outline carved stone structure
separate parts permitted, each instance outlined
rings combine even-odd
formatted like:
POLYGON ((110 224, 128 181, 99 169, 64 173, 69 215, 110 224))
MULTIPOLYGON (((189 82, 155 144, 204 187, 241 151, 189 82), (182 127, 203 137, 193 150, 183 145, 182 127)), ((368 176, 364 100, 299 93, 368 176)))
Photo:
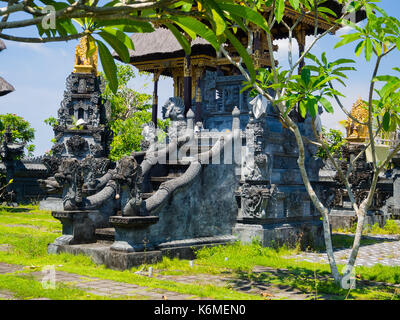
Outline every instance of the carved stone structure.
MULTIPOLYGON (((259 97, 252 99, 247 91, 241 92, 244 78, 232 64, 203 39, 195 38, 190 44, 192 48, 190 56, 185 53, 169 30, 158 26, 154 33, 134 34, 135 51, 130 52, 132 64, 140 70, 154 73, 152 120, 156 129, 158 102, 158 80, 160 75, 172 77, 174 82, 174 94, 163 107, 162 115, 171 120, 166 141, 153 139, 152 128, 144 127, 145 138, 142 150, 120 160, 101 177, 89 180, 81 164, 89 153, 94 156, 90 137, 71 132, 72 115, 83 120, 86 126, 96 128, 102 125, 101 109, 92 113, 94 94, 79 80, 91 78, 91 74, 80 72, 78 82, 72 78, 74 94, 88 94, 87 99, 80 95, 80 102, 66 96, 64 105, 59 114, 60 124, 69 128, 57 138, 58 144, 55 149, 61 157, 72 158, 60 166, 65 170, 54 177, 64 184, 64 206, 72 211, 67 214, 54 213, 67 226, 64 235, 49 247, 49 252, 78 252, 90 255, 98 262, 113 268, 125 269, 144 262, 152 263, 165 255, 193 256, 193 250, 203 246, 227 243, 237 240, 249 242, 257 238, 265 245, 276 243, 296 244, 299 240, 304 246, 320 244, 322 237, 322 226, 319 215, 311 204, 303 184, 297 163, 298 152, 293 134, 281 124, 273 106, 259 97), (96 218, 108 216, 108 225, 104 228, 96 218), (93 242, 97 240, 108 241, 86 246, 78 242, 93 242), (92 195, 84 194, 90 184, 92 195), (84 210, 91 213, 86 217, 81 214, 84 210), (82 232, 81 225, 88 225, 82 232)), ((266 68, 274 62, 266 44, 266 34, 255 28, 250 30, 255 39, 251 55, 257 67, 266 68)), ((318 182, 321 163, 314 159, 315 146, 306 144, 306 166, 313 184, 318 182)), ((307 14, 296 32, 296 36, 302 45, 306 35, 316 32, 309 24, 314 17, 307 14)), ((299 123, 301 133, 307 137, 313 136, 311 117, 299 123)), ((278 27, 271 30, 275 40, 284 37, 278 27)), ((329 1, 333 11, 338 12, 343 8, 336 1, 329 1)), ((236 60, 239 55, 228 42, 226 48, 236 60)), ((332 24, 320 22, 318 32, 329 29, 332 24)), ((248 34, 238 30, 237 36, 244 44, 248 34)), ((285 17, 297 19, 291 12, 285 10, 285 17)), ((103 147, 99 139, 97 146, 103 147)))
POLYGON ((111 180, 115 165, 107 158, 109 150, 110 137, 107 125, 107 102, 101 98, 102 86, 102 80, 97 74, 97 52, 90 57, 86 56, 89 38, 83 37, 76 49, 75 65, 74 70, 68 77, 66 83, 66 89, 58 114, 57 125, 54 126, 55 144, 52 149, 52 155, 45 158, 44 162, 52 177, 39 181, 50 197, 40 203, 41 208, 54 210, 53 216, 63 222, 63 236, 55 241, 67 245, 77 243, 93 241, 96 228, 109 226, 108 218, 118 209, 115 198, 118 186, 116 182, 111 180))
POLYGON ((240 110, 240 124, 241 129, 244 129, 249 119, 248 100, 249 100, 247 91, 241 92, 244 80, 243 76, 239 75, 226 76, 221 72, 206 71, 204 76, 202 77, 200 86, 202 94, 202 111, 204 126, 207 129, 217 129, 219 132, 225 129, 229 129, 232 125, 232 112, 235 106, 240 110))
POLYGON ((186 130, 186 124, 184 112, 185 108, 182 98, 178 97, 170 97, 167 101, 162 107, 162 111, 163 117, 171 119, 171 124, 168 130, 168 136, 170 139, 174 139, 181 135, 184 130, 186 130))
POLYGON ((6 131, 2 139, 2 144, 0 147, 0 155, 1 159, 5 166, 6 175, 5 179, 4 184, 7 184, 6 190, 3 194, 3 200, 5 200, 9 203, 15 203, 17 199, 17 194, 13 184, 8 184, 9 182, 14 180, 14 176, 15 174, 17 161, 22 157, 24 152, 24 148, 26 143, 17 143, 13 140, 11 131, 9 126, 6 131))
MULTIPOLYGON (((320 178, 319 189, 323 199, 325 199, 327 206, 331 208, 330 214, 332 228, 336 229, 340 228, 344 229, 352 227, 357 221, 356 215, 352 207, 348 193, 337 172, 327 163, 320 174, 320 178)), ((374 197, 366 219, 366 225, 372 225, 376 223, 383 227, 386 220, 395 217, 393 209, 400 190, 395 189, 397 178, 396 169, 392 169, 380 175, 374 197)), ((372 180, 372 164, 368 162, 364 152, 353 165, 349 175, 349 182, 353 191, 356 203, 359 205, 367 196, 372 180)), ((347 172, 350 161, 356 157, 365 146, 360 143, 349 143, 342 147, 342 160, 337 160, 341 165, 343 171, 347 172)))
MULTIPOLYGON (((251 101, 250 119, 245 130, 246 142, 245 154, 243 158, 241 181, 240 185, 235 194, 239 209, 238 219, 233 231, 242 242, 251 242, 256 238, 264 245, 280 244, 294 245, 299 241, 303 246, 318 245, 322 243, 322 225, 319 219, 319 215, 313 207, 306 191, 303 186, 297 162, 298 153, 294 136, 287 129, 283 129, 275 112, 272 105, 259 95, 251 101)), ((314 160, 310 159, 313 150, 306 155, 309 162, 308 171, 313 179, 318 176, 319 164, 314 160)), ((310 136, 311 128, 309 122, 300 123, 303 134, 310 136)))

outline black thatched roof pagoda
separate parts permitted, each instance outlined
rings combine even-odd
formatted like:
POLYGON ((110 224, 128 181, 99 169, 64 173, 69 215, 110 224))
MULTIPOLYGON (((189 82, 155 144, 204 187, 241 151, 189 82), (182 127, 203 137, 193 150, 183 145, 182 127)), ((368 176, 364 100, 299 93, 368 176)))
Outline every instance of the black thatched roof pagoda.
MULTIPOLYGON (((140 71, 154 73, 153 114, 153 121, 156 125, 158 100, 157 95, 157 84, 160 75, 172 77, 174 81, 174 95, 184 99, 186 111, 191 107, 192 97, 196 97, 196 104, 201 104, 201 94, 200 81, 206 70, 222 72, 226 76, 235 76, 239 71, 224 57, 219 56, 211 45, 205 39, 197 38, 190 43, 192 48, 190 56, 186 56, 183 49, 170 30, 160 24, 153 33, 141 33, 133 34, 131 38, 135 46, 135 50, 130 50, 130 63, 140 71)), ((254 41, 252 58, 256 69, 271 66, 270 52, 267 43, 267 37, 264 31, 257 27, 252 29, 254 41)), ((300 54, 304 53, 306 36, 315 34, 315 19, 314 12, 304 15, 301 21, 293 31, 293 35, 299 45, 300 54)), ((323 5, 335 12, 336 16, 327 21, 319 17, 317 33, 321 34, 335 25, 335 20, 342 15, 344 6, 336 0, 328 0, 323 5)), ((288 29, 282 24, 275 24, 271 32, 274 40, 288 38, 288 29)), ((289 6, 286 6, 283 19, 288 25, 293 25, 299 17, 299 13, 289 6)), ((247 40, 248 36, 243 30, 239 29, 236 35, 243 45, 247 47, 247 40)), ((366 18, 365 11, 358 11, 353 18, 352 22, 358 22, 366 18)), ((227 43, 226 48, 237 62, 240 58, 231 44, 227 43)), ((267 17, 272 7, 265 7, 262 14, 267 17)), ((336 32, 341 26, 332 29, 332 33, 336 32)), ((118 54, 114 53, 114 57, 119 60, 118 54)), ((299 65, 299 70, 303 67, 303 62, 299 65)), ((277 50, 279 46, 274 46, 273 51, 277 50)), ((196 120, 200 119, 196 112, 196 120)))
POLYGON ((6 50, 6 47, 3 41, 0 39, 0 51, 4 50, 5 48, 6 50))
MULTIPOLYGON (((3 96, 15 90, 13 86, 6 81, 5 79, 0 76, 0 96, 3 96)), ((3 41, 0 38, 0 51, 1 51, 7 48, 6 47, 3 41)))
MULTIPOLYGON (((139 34, 138 32, 130 37, 135 45, 135 50, 130 50, 131 62, 139 62, 160 59, 166 59, 171 58, 184 57, 185 53, 181 46, 174 36, 168 29, 159 28, 154 31, 156 32, 139 34)), ((215 58, 215 49, 205 40, 201 38, 197 38, 191 42, 192 51, 192 55, 205 54, 215 58)))
POLYGON ((4 78, 0 77, 0 96, 3 96, 9 93, 14 91, 15 90, 13 86, 7 82, 4 78))

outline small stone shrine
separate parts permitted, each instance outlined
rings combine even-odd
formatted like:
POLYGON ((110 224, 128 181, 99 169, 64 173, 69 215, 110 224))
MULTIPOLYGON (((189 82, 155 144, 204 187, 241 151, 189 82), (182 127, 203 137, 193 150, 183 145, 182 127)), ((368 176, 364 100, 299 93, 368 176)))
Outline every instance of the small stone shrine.
POLYGON ((93 230, 97 227, 108 226, 108 219, 114 212, 113 200, 98 191, 103 190, 106 195, 115 189, 114 185, 109 186, 103 178, 111 170, 112 162, 107 158, 110 138, 107 126, 107 106, 101 97, 102 87, 102 80, 97 74, 97 52, 90 57, 86 56, 88 41, 87 37, 83 37, 76 48, 74 70, 68 77, 66 83, 66 89, 58 114, 57 123, 54 127, 55 138, 56 142, 52 148, 52 155, 45 157, 43 161, 53 176, 40 181, 50 196, 40 204, 42 208, 57 209, 51 214, 63 222, 63 236, 56 242, 66 244, 92 241, 93 237, 89 230, 93 230))
MULTIPOLYGON (((368 118, 368 109, 360 96, 357 101, 353 104, 350 117, 343 121, 346 129, 346 142, 341 149, 342 159, 336 159, 340 164, 343 171, 347 172, 351 161, 356 160, 352 165, 349 175, 349 183, 351 184, 355 199, 358 205, 364 200, 369 191, 373 176, 372 171, 372 162, 368 158, 369 154, 368 149, 360 155, 369 141, 368 134, 368 129, 365 124, 368 118)), ((373 225, 377 223, 382 228, 388 219, 400 220, 400 206, 398 200, 400 194, 399 181, 399 156, 395 155, 392 164, 393 168, 381 173, 378 180, 376 191, 374 195, 373 201, 366 217, 366 225, 373 225)), ((327 161, 320 173, 320 180, 318 186, 327 201, 327 205, 331 208, 330 213, 331 224, 333 229, 348 229, 355 225, 357 221, 357 217, 353 209, 348 193, 335 168, 327 161)), ((376 150, 390 152, 391 148, 397 144, 399 138, 392 134, 385 140, 378 136, 375 140, 375 146, 376 150)))

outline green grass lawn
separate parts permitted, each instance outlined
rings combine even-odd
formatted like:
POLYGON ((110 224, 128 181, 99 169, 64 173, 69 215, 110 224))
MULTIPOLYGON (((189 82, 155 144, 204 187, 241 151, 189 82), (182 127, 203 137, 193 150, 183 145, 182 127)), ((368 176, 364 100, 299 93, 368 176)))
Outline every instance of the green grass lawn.
MULTIPOLYGON (((190 267, 187 260, 170 259, 166 258, 161 262, 152 266, 159 274, 174 275, 208 274, 226 276, 277 286, 288 286, 310 294, 314 297, 327 297, 331 299, 399 299, 400 295, 395 288, 389 286, 357 285, 357 289, 349 291, 342 290, 331 280, 328 265, 298 261, 284 257, 295 254, 297 249, 279 248, 281 249, 263 248, 259 244, 243 245, 236 243, 231 245, 206 248, 199 251, 193 267, 190 267), (278 273, 256 273, 252 271, 255 266, 263 266, 279 269, 278 273)), ((140 269, 147 270, 147 266, 140 266, 131 270, 119 271, 111 270, 93 263, 88 256, 65 254, 51 255, 47 254, 47 244, 53 242, 61 233, 61 224, 51 216, 50 212, 38 210, 35 205, 15 208, 0 207, 0 262, 29 266, 35 271, 50 265, 61 271, 139 285, 151 288, 159 288, 199 297, 218 299, 264 299, 263 296, 237 291, 231 285, 221 286, 210 284, 188 284, 135 274, 140 269)), ((40 282, 29 276, 30 268, 5 275, 0 275, 0 289, 13 293, 15 297, 23 299, 46 297, 50 299, 110 299, 110 297, 97 296, 67 284, 58 285, 56 289, 44 289, 40 282)), ((400 284, 400 267, 377 266, 373 267, 358 267, 356 272, 362 280, 382 281, 393 284, 400 284)), ((350 241, 335 237, 335 245, 342 247, 351 245, 350 241)), ((117 297, 123 299, 128 297, 117 297)))

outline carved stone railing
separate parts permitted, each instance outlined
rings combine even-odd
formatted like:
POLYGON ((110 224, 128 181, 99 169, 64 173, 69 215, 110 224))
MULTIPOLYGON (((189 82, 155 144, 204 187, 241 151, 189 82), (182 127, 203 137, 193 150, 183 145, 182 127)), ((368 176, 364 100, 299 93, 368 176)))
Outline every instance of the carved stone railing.
MULTIPOLYGON (((238 116, 239 116, 237 108, 236 107, 232 114, 233 114, 232 132, 223 136, 215 143, 211 149, 205 152, 195 155, 188 168, 183 175, 169 181, 162 183, 157 192, 151 197, 144 201, 143 212, 145 214, 153 214, 162 208, 163 205, 167 202, 169 198, 177 189, 181 188, 194 181, 194 180, 199 174, 203 163, 204 164, 208 164, 210 159, 220 155, 226 146, 231 144, 233 139, 240 137, 240 130, 238 130, 239 122, 238 116)), ((189 131, 192 131, 193 123, 188 124, 189 131)))

